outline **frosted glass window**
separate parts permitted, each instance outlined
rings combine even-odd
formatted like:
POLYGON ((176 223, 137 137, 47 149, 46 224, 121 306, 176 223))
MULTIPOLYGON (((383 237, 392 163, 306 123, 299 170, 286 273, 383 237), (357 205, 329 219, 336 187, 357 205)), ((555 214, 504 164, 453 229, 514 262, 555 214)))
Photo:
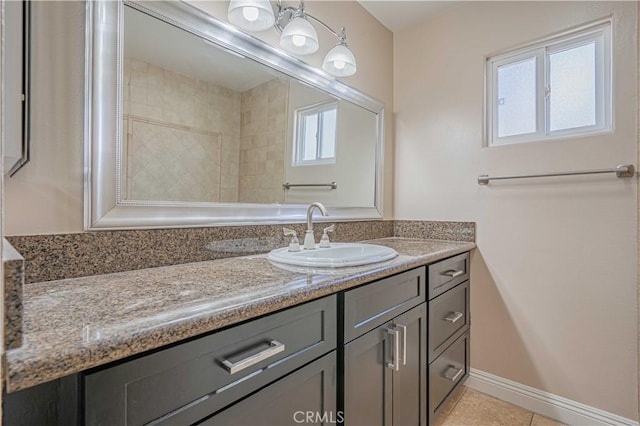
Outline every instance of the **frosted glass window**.
POLYGON ((613 114, 611 90, 612 63, 611 58, 611 20, 604 20, 599 23, 555 37, 548 37, 541 41, 488 58, 486 64, 486 139, 489 146, 540 141, 612 131, 613 114))
POLYGON ((505 65, 498 67, 498 137, 518 135, 536 132, 536 58, 532 57, 518 62, 505 65))
POLYGON ((549 95, 550 111, 550 130, 552 131, 596 125, 596 46, 593 42, 586 45, 569 49, 555 53, 549 55, 550 77, 549 95))
POLYGON ((325 163, 335 163, 337 126, 337 102, 330 102, 332 103, 303 108, 296 111, 297 133, 296 131, 294 165, 307 165, 325 163))

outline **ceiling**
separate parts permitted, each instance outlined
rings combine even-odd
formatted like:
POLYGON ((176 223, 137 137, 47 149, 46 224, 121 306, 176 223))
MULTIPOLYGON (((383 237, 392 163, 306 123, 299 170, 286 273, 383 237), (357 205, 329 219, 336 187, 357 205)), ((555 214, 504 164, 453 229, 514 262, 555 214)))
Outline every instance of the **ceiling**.
POLYGON ((251 59, 247 59, 208 42, 194 35, 130 7, 125 7, 124 52, 125 57, 132 57, 184 75, 225 87, 238 92, 243 92, 275 78, 285 78, 284 75, 251 59))
POLYGON ((393 32, 398 32, 415 24, 438 14, 443 10, 454 5, 457 2, 452 0, 446 1, 417 0, 358 0, 360 4, 372 14, 379 21, 393 32))

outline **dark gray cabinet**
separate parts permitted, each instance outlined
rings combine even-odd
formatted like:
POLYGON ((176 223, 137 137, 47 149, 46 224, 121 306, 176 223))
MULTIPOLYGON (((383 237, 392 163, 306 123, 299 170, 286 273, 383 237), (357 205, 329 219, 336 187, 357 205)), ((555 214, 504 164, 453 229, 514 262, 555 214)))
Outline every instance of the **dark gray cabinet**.
POLYGON ((469 372, 469 335, 468 332, 453 343, 435 360, 429 365, 429 409, 431 414, 430 419, 432 424, 439 413, 441 408, 448 399, 454 389, 465 380, 469 372))
POLYGON ((391 359, 393 342, 389 337, 391 323, 379 327, 346 345, 344 352, 344 406, 345 424, 354 426, 383 425, 392 425, 392 371, 387 365, 388 360, 391 359))
POLYGON ((428 308, 429 312, 428 339, 428 359, 429 365, 428 378, 429 424, 433 424, 448 400, 454 395, 456 389, 465 381, 469 374, 469 341, 470 321, 469 306, 470 302, 469 269, 469 253, 464 253, 428 266, 429 281, 428 290, 429 295, 428 308))
POLYGON ((411 270, 347 291, 343 294, 344 306, 343 312, 344 324, 344 342, 348 342, 394 318, 398 315, 421 303, 426 301, 426 272, 424 267, 411 270))
POLYGON ((280 426, 300 424, 319 425, 331 425, 336 423, 339 415, 336 410, 336 354, 335 351, 294 372, 254 394, 229 407, 200 423, 203 426, 280 426))
POLYGON ((470 299, 469 270, 469 252, 268 315, 157 351, 5 396, 4 424, 117 425, 169 425, 282 426, 299 424, 365 426, 425 426, 433 423, 442 409, 469 374, 470 299), (33 410, 33 401, 38 401, 38 410, 33 410))
POLYGON ((345 341, 350 330, 354 330, 353 324, 374 323, 394 312, 396 316, 344 345, 344 362, 343 366, 344 388, 342 403, 345 425, 354 426, 387 425, 427 425, 426 392, 427 362, 426 358, 427 323, 426 306, 424 302, 425 276, 423 267, 352 291, 345 294, 345 341), (370 306, 377 306, 377 311, 363 307, 366 302, 370 306), (348 315, 350 308, 363 315, 348 315), (398 307, 412 307, 402 314, 398 307), (350 322, 350 318, 364 318, 364 320, 350 322), (357 309, 361 302, 362 308, 357 309))
POLYGON ((429 302, 429 363, 433 362, 447 347, 468 330, 470 322, 469 309, 469 281, 462 283, 429 302))
POLYGON ((337 324, 336 295, 324 298, 269 315, 180 345, 84 375, 85 423, 89 425, 177 425, 194 424, 335 349, 337 324))
POLYGON ((347 344, 344 349, 344 420, 346 425, 352 426, 386 425, 426 425, 426 312, 425 305, 422 304, 384 324, 347 344))

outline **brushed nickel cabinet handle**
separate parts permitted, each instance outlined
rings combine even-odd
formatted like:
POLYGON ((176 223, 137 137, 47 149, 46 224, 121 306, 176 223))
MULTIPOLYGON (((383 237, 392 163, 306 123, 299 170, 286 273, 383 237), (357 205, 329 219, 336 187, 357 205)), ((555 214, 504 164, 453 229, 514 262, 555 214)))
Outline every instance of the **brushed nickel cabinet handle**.
POLYGON ((451 365, 450 365, 447 370, 443 373, 443 377, 451 381, 455 381, 463 374, 464 370, 463 368, 456 368, 455 366, 451 365))
POLYGON ((222 363, 225 368, 230 374, 234 374, 269 358, 285 350, 285 345, 275 340, 269 341, 270 347, 262 351, 234 363, 227 360, 222 361, 222 363))
POLYGON ((447 276, 453 278, 460 276, 464 274, 464 271, 462 270, 448 270, 440 273, 442 274, 440 275, 447 276))
POLYGON ((387 332, 393 336, 394 340, 394 347, 393 354, 391 362, 388 362, 387 366, 395 371, 399 371, 400 365, 400 359, 399 361, 400 356, 399 351, 400 353, 400 331, 393 329, 388 329, 387 332))
POLYGON ((400 329, 402 332, 402 365, 406 365, 407 363, 407 328, 405 325, 397 324, 396 327, 400 329))
POLYGON ((442 319, 444 320, 452 323, 452 324, 456 322, 464 316, 464 314, 460 312, 453 312, 451 313, 442 319))

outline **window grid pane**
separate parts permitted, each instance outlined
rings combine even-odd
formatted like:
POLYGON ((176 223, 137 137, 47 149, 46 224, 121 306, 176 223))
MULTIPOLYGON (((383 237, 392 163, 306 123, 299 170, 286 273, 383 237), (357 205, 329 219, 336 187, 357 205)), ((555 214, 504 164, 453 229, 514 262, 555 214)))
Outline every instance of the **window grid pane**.
POLYGON ((498 122, 498 137, 503 137, 535 133, 537 117, 536 110, 536 56, 512 63, 497 67, 498 80, 497 102, 498 122))
POLYGON ((302 147, 301 161, 311 161, 316 159, 317 145, 318 121, 318 113, 304 115, 304 131, 302 136, 303 140, 301 145, 302 147))
POLYGON ((322 112, 322 136, 320 154, 320 158, 325 159, 330 159, 335 157, 335 144, 337 113, 336 109, 332 108, 322 112))
POLYGON ((597 121, 596 112, 596 48, 595 41, 591 43, 557 52, 549 55, 549 68, 550 90, 549 107, 550 131, 570 129, 596 125, 597 121))

